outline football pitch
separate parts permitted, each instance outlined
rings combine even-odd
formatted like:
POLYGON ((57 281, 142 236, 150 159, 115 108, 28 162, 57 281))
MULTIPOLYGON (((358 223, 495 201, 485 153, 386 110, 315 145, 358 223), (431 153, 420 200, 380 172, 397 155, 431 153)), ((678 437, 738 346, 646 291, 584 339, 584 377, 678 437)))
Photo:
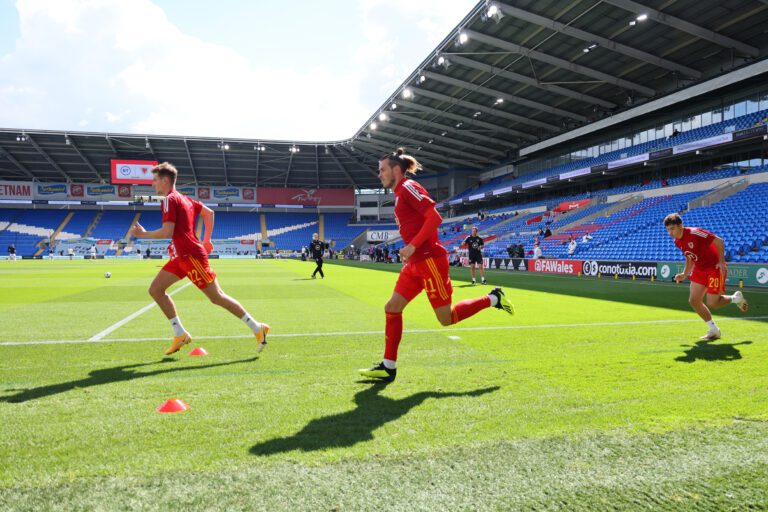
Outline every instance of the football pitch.
MULTIPOLYGON (((697 340, 707 329, 687 304, 687 286, 488 271, 489 284, 502 286, 517 309, 513 318, 495 309, 486 310, 454 327, 440 327, 423 294, 406 309, 397 380, 388 386, 364 380, 355 371, 379 361, 383 350, 384 306, 395 283, 397 266, 354 263, 325 264, 327 279, 309 280, 314 263, 297 261, 213 260, 223 290, 240 300, 251 315, 272 325, 267 349, 257 356, 254 337, 242 322, 210 303, 194 286, 174 287, 177 310, 195 342, 170 358, 162 356, 170 341, 170 326, 146 291, 161 261, 2 261, 0 284, 0 510, 564 510, 768 510, 768 293, 746 289, 752 307, 744 316, 733 305, 715 314, 724 338, 711 344, 697 340), (154 410, 168 398, 182 398, 191 409, 174 415, 154 410), (208 357, 187 356, 193 347, 205 347, 208 357)), ((455 301, 489 292, 492 286, 469 286, 467 270, 452 270, 455 301)))

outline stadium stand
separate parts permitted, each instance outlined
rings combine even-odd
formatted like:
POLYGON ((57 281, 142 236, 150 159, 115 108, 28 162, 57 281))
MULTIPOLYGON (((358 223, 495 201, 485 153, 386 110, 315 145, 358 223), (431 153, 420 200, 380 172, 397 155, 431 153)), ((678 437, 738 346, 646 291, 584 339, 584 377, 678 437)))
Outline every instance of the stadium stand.
POLYGON ((288 250, 295 251, 308 244, 312 237, 313 233, 318 232, 318 227, 319 219, 317 214, 311 213, 268 213, 266 216, 267 232, 269 240, 273 243, 278 250, 288 250))
POLYGON ((33 255, 37 249, 37 245, 42 239, 50 237, 61 224, 69 212, 61 210, 34 210, 12 209, 2 211, 0 218, 0 246, 4 250, 10 244, 15 244, 18 255, 33 255))
MULTIPOLYGON (((520 176, 516 178, 507 176, 497 177, 479 186, 464 191, 454 196, 449 200, 455 200, 481 193, 489 192, 502 186, 517 184, 548 177, 586 167, 593 166, 619 159, 642 154, 651 151, 655 151, 680 145, 751 127, 758 123, 768 115, 768 109, 704 127, 682 132, 673 137, 666 137, 652 141, 633 145, 627 148, 608 152, 594 158, 588 158, 549 168, 536 172, 520 176)), ((704 177, 699 181, 713 179, 708 177, 704 177)))
POLYGON ((74 235, 74 236, 83 237, 87 229, 95 219, 97 212, 93 210, 75 210, 74 214, 65 227, 65 231, 74 235))
POLYGON ((327 242, 332 242, 335 249, 339 250, 348 246, 350 242, 367 229, 364 227, 353 225, 348 225, 350 215, 346 213, 327 213, 323 214, 324 220, 324 237, 327 242))
POLYGON ((260 217, 258 214, 246 212, 216 212, 212 239, 239 239, 244 238, 261 239, 261 232, 260 217))
MULTIPOLYGON (((130 211, 122 211, 106 210, 98 224, 96 226, 91 235, 92 238, 99 239, 120 240, 125 236, 132 222, 136 212, 130 211)), ((147 215, 147 212, 141 215, 147 215)))

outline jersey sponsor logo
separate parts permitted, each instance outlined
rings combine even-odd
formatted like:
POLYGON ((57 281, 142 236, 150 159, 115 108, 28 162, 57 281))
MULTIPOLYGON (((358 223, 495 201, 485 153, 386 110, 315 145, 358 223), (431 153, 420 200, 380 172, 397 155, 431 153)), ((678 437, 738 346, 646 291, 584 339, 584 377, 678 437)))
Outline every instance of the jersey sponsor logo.
MULTIPOLYGON (((688 258, 692 259, 695 262, 699 261, 697 255, 692 252, 688 251, 685 251, 684 255, 688 258)), ((691 247, 693 247, 693 244, 690 244, 691 247)))

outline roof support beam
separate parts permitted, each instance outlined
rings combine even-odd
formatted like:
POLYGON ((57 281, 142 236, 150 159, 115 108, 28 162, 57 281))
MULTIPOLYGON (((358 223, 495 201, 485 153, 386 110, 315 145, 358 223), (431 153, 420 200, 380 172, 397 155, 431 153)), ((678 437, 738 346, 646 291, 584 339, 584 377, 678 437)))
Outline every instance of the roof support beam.
MULTIPOLYGON (((378 158, 383 154, 392 152, 392 149, 379 143, 366 140, 367 141, 356 141, 355 144, 362 147, 367 147, 374 150, 378 156, 376 158, 378 164, 378 158)), ((423 156, 419 154, 417 159, 421 162, 428 162, 433 164, 440 169, 445 169, 455 165, 456 164, 441 157, 430 157, 429 155, 423 156)))
MULTIPOLYGON (((479 120, 473 117, 454 113, 446 110, 442 110, 402 100, 398 100, 398 104, 422 112, 433 114, 438 117, 442 117, 465 123, 471 126, 475 126, 485 128, 499 134, 526 138, 534 141, 536 138, 527 133, 502 127, 502 126, 479 120)), ((490 137, 485 138, 490 141, 502 141, 502 139, 497 139, 490 137)), ((404 114, 401 112, 391 111, 387 114, 404 114)), ((503 142, 508 145, 511 144, 509 140, 503 142)), ((488 111, 494 112, 492 108, 488 111)))
MULTIPOLYGON (((681 73, 685 76, 696 79, 701 78, 701 73, 697 70, 622 44, 603 37, 527 11, 520 8, 505 4, 497 4, 503 14, 535 24, 545 28, 571 36, 584 41, 596 43, 602 47, 633 58, 662 68, 681 73)), ((455 57, 450 60, 455 61, 455 57)))
POLYGON ((477 84, 475 84, 429 71, 425 71, 423 74, 426 78, 435 80, 485 94, 497 98, 502 98, 506 101, 523 106, 538 111, 569 118, 583 122, 588 121, 585 116, 537 102, 529 100, 510 94, 502 92, 477 84))
MULTIPOLYGON (((408 134, 412 137, 427 141, 437 139, 441 141, 433 147, 440 147, 441 142, 445 142, 451 150, 461 154, 466 154, 466 152, 453 150, 453 146, 458 146, 467 148, 472 151, 481 151, 484 153, 501 157, 505 156, 505 152, 493 149, 457 139, 447 136, 443 136, 422 131, 416 128, 411 128, 397 125, 393 123, 379 123, 379 130, 392 130, 408 134)), ((400 114, 396 117, 405 120, 433 127, 438 130, 451 130, 455 132, 456 128, 445 125, 437 125, 431 122, 414 118, 400 114)))
POLYGON ((713 31, 694 24, 643 5, 631 0, 602 0, 607 3, 624 9, 636 15, 643 14, 647 14, 649 18, 666 25, 682 31, 701 39, 711 42, 726 48, 731 48, 751 57, 755 57, 759 56, 759 49, 713 31))
POLYGON ((38 179, 23 165, 4 148, 0 146, 0 157, 4 157, 10 161, 13 165, 25 175, 34 181, 38 181, 38 179))
MULTIPOLYGON (((551 131, 559 131, 559 127, 551 124, 506 112, 500 109, 472 102, 446 95, 422 89, 415 90, 416 95, 447 102, 451 104, 455 104, 486 113, 515 122, 551 131)), ((522 136, 532 140, 537 140, 534 136, 518 132, 522 136)))
POLYGON ((198 185, 198 180, 196 170, 192 159, 191 154, 189 147, 188 140, 184 138, 184 144, 189 163, 190 166, 192 171, 195 185, 198 185))
MULTIPOLYGON (((255 180, 255 187, 258 188, 259 186, 259 180, 260 166, 261 162, 260 155, 262 152, 260 148, 258 151, 257 149, 256 159, 255 180)), ((260 142, 258 145, 259 148, 263 146, 260 142)))
POLYGON ((151 144, 148 137, 145 137, 145 148, 150 152, 152 156, 155 160, 159 161, 158 157, 157 157, 151 144))
MULTIPOLYGON (((398 119, 402 119, 409 122, 426 125, 441 130, 452 132, 456 132, 457 128, 455 126, 451 126, 423 119, 409 115, 404 112, 392 111, 388 113, 391 117, 398 119)), ((469 130, 461 130, 459 134, 469 137, 481 140, 482 141, 494 143, 509 148, 516 148, 518 145, 512 142, 499 139, 489 136, 485 133, 469 130)), ((471 117, 465 122, 469 125, 472 119, 471 117)), ((436 111, 436 116, 441 116, 440 111, 436 111)), ((491 125, 490 129, 495 131, 495 127, 491 125)), ((468 145, 471 147, 478 147, 472 144, 468 145)), ((497 152, 503 156, 504 152, 497 152)), ((463 146, 468 144, 462 141, 463 146)), ((453 141, 455 139, 445 139, 453 141)), ((488 130, 482 130, 484 132, 488 130)))
POLYGON ((226 157, 226 150, 223 143, 221 145, 221 150, 223 166, 225 182, 225 185, 228 186, 230 185, 228 175, 228 171, 226 157))
POLYGON ((581 93, 556 85, 541 83, 536 79, 464 57, 457 55, 449 55, 450 64, 456 64, 481 71, 518 82, 556 94, 581 101, 590 105, 595 104, 608 108, 615 108, 616 104, 596 97, 581 93))
MULTIPOLYGON (((492 137, 488 137, 470 130, 474 127, 479 129, 482 128, 492 132, 496 135, 507 135, 511 137, 523 137, 530 140, 534 140, 536 138, 527 133, 509 129, 503 127, 489 122, 481 121, 474 117, 454 113, 446 110, 442 110, 401 100, 397 104, 405 106, 417 111, 433 114, 438 118, 440 117, 462 122, 469 128, 467 131, 469 136, 481 136, 487 140, 493 142, 502 143, 508 146, 518 146, 510 140, 506 140, 492 137)), ((398 115, 404 115, 404 112, 399 112, 398 115)), ((390 111, 389 114, 395 113, 395 111, 390 111)))
POLYGON ((67 135, 67 139, 65 139, 69 141, 69 146, 77 153, 87 166, 96 176, 99 181, 103 180, 103 178, 92 164, 76 145, 72 137, 67 135))
MULTIPOLYGON (((447 156, 443 153, 438 153, 423 149, 419 150, 418 148, 410 154, 417 156, 422 154, 439 161, 445 161, 449 166, 452 165, 462 164, 474 168, 482 167, 488 163, 485 159, 477 160, 473 161, 458 157, 447 156)), ((404 138, 384 133, 377 133, 377 137, 390 140, 396 144, 402 144, 404 138)), ((392 152, 392 148, 389 149, 384 151, 392 152)), ((467 153, 457 152, 457 153, 466 155, 467 153)), ((426 145, 422 143, 419 147, 426 145)), ((438 151, 441 148, 435 147, 438 151)), ((367 139, 365 140, 360 141, 364 143, 367 139)), ((445 150, 443 147, 444 152, 450 152, 445 150)), ((428 145, 433 147, 435 145, 428 145)))
POLYGON ((591 77, 622 88, 636 91, 646 96, 650 97, 655 95, 655 90, 639 84, 613 76, 609 74, 528 48, 472 30, 463 31, 472 39, 511 52, 520 54, 542 62, 544 62, 582 75, 591 77))
MULTIPOLYGON (((315 146, 315 152, 316 174, 316 188, 320 189, 320 171, 319 152, 319 148, 317 144, 315 146)), ((326 150, 328 150, 328 146, 325 146, 326 150)))
POLYGON ((39 154, 43 156, 46 161, 53 167, 64 177, 67 182, 71 182, 71 179, 69 175, 65 173, 63 169, 45 152, 29 134, 26 134, 27 140, 38 152, 39 154))
MULTIPOLYGON (((350 157, 363 167, 364 171, 365 170, 378 180, 378 172, 370 168, 367 163, 362 160, 353 152, 347 150, 347 148, 342 145, 339 146, 333 145, 338 149, 345 155, 350 157)), ((378 158, 376 158, 364 153, 363 156, 368 156, 378 165, 378 158)))
MULTIPOLYGON (((354 188, 359 188, 358 186, 350 174, 341 162, 334 153, 332 149, 329 149, 329 153, 332 159, 333 159, 337 166, 342 172, 349 180, 354 188)), ((318 187, 319 189, 319 182, 318 187)))
POLYGON ((110 134, 105 134, 105 138, 110 148, 113 155, 113 156, 117 157, 118 155, 117 151, 109 135, 110 134))
MULTIPOLYGON (((400 145, 409 145, 423 148, 418 151, 424 151, 424 146, 426 146, 447 155, 444 158, 463 163, 472 166, 485 165, 487 162, 487 158, 480 155, 470 154, 464 151, 451 148, 437 144, 428 144, 425 142, 410 140, 409 142, 410 137, 390 134, 382 131, 377 131, 373 137, 386 139, 400 145), (465 159, 464 157, 469 158, 474 158, 474 160, 465 159), (455 157, 450 155, 456 155, 455 157)), ((412 133, 413 130, 394 129, 396 131, 412 133)), ((389 128, 393 128, 390 124, 389 128)))
POLYGON ((288 160, 287 169, 285 173, 285 178, 284 187, 288 187, 289 178, 291 170, 293 160, 295 153, 294 151, 290 151, 290 155, 288 160))

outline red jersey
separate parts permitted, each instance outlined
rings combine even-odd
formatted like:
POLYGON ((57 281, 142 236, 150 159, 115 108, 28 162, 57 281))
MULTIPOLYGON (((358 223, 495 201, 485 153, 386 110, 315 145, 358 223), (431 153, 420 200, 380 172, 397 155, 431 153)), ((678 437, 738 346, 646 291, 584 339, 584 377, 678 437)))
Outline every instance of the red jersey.
POLYGON ((202 204, 189 198, 174 190, 164 198, 161 204, 162 214, 162 223, 171 222, 175 223, 172 239, 172 243, 169 248, 172 257, 192 256, 199 257, 208 255, 202 243, 195 234, 195 222, 202 209, 202 204))
MULTIPOLYGON (((395 207, 394 211, 400 234, 405 244, 410 244, 420 230, 428 213, 434 209, 436 203, 429 196, 427 192, 420 184, 413 180, 406 178, 398 183, 394 189, 395 199, 395 207)), ((416 261, 431 257, 447 256, 447 251, 439 242, 437 228, 434 232, 421 246, 417 247, 415 252, 410 259, 416 261)))
POLYGON ((714 234, 701 228, 691 227, 685 227, 681 238, 674 241, 675 245, 683 252, 686 257, 690 257, 694 262, 696 270, 714 269, 719 261, 719 255, 717 249, 712 243, 715 238, 714 234))

